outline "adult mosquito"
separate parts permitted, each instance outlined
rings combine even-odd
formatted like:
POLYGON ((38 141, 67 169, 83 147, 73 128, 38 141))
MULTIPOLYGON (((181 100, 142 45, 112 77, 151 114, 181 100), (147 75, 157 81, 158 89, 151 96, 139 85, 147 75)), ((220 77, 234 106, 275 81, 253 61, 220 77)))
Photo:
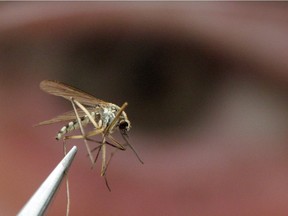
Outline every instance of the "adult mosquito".
POLYGON ((128 103, 126 102, 120 107, 112 103, 106 102, 96 98, 93 96, 79 89, 57 81, 45 80, 40 83, 40 88, 47 93, 65 98, 71 102, 73 107, 73 111, 67 112, 52 119, 41 122, 36 125, 45 125, 68 121, 69 123, 61 128, 61 130, 57 133, 56 138, 58 140, 63 140, 65 150, 65 140, 72 139, 82 139, 84 140, 89 157, 93 167, 96 162, 100 152, 102 152, 101 176, 105 176, 106 185, 110 191, 106 178, 106 171, 110 161, 115 151, 111 153, 109 160, 106 160, 106 145, 112 146, 117 150, 126 150, 127 146, 134 152, 140 162, 143 163, 134 148, 129 143, 127 139, 128 137, 127 133, 131 128, 131 124, 124 110, 127 107, 128 103), (125 142, 123 145, 115 139, 112 135, 115 130, 119 130, 125 142), (84 131, 84 127, 89 124, 93 124, 93 130, 86 132, 84 131), (91 150, 88 141, 95 142, 99 144, 97 147, 91 150), (70 132, 80 129, 81 133, 80 135, 66 135, 70 132), (91 138, 98 135, 101 136, 101 141, 97 141, 91 138), (94 160, 91 152, 98 150, 98 151, 94 160))

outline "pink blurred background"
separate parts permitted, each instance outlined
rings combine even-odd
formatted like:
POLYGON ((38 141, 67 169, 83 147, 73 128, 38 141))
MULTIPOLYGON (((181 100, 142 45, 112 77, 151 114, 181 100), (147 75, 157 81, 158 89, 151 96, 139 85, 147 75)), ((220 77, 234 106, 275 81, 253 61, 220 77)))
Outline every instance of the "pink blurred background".
MULTIPOLYGON (((36 123, 53 117, 71 109, 69 102, 42 92, 39 88, 40 81, 47 79, 59 80, 84 90, 101 99, 121 105, 125 101, 129 102, 127 112, 132 124, 130 140, 146 164, 141 165, 131 151, 119 152, 111 162, 108 177, 112 192, 108 191, 99 172, 99 163, 96 169, 92 170, 82 141, 70 141, 71 145, 77 145, 79 150, 69 173, 71 200, 71 215, 194 215, 201 216, 274 215, 288 215, 288 147, 287 139, 288 117, 288 27, 287 3, 220 3, 214 2, 194 3, 99 3, 95 2, 33 3, 8 2, 0 4, 0 82, 1 86, 0 161, 0 215, 15 215, 63 156, 62 144, 53 138, 63 124, 32 128, 36 123)), ((47 215, 64 215, 66 209, 65 186, 63 183, 47 215)))

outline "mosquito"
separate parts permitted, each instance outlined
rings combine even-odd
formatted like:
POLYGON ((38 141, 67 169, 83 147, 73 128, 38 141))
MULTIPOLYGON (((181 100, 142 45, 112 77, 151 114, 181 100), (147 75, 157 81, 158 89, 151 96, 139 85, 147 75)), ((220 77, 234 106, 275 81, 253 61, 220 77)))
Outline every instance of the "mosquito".
POLYGON ((112 146, 117 150, 124 150, 128 147, 132 150, 140 162, 143 164, 143 162, 138 155, 134 148, 129 144, 127 131, 128 133, 131 128, 131 124, 124 109, 127 107, 128 103, 126 102, 120 107, 114 104, 98 99, 91 95, 79 89, 57 81, 45 80, 40 83, 41 90, 53 95, 62 97, 68 100, 72 103, 73 110, 46 121, 41 122, 37 125, 45 125, 57 123, 65 121, 69 121, 69 123, 60 129, 56 136, 56 140, 63 140, 65 147, 65 140, 74 139, 82 139, 84 140, 89 157, 93 167, 96 162, 100 152, 102 152, 101 176, 105 176, 106 185, 110 191, 106 178, 106 171, 114 152, 112 152, 108 161, 106 158, 106 145, 112 146), (123 145, 115 139, 112 135, 115 130, 119 130, 125 142, 123 145), (91 149, 87 141, 99 143, 97 147, 91 150, 91 149), (94 125, 92 130, 86 133, 83 128, 90 124, 94 125), (80 129, 81 133, 80 135, 68 135, 68 133, 80 129), (97 141, 91 138, 98 135, 102 137, 101 141, 97 141), (98 151, 94 160, 91 152, 98 150, 98 151))
MULTIPOLYGON (((126 102, 120 107, 114 104, 98 99, 91 95, 79 89, 57 81, 45 80, 40 83, 41 90, 53 95, 62 97, 70 101, 74 111, 67 112, 54 118, 39 123, 35 126, 52 124, 67 121, 70 123, 62 127, 56 136, 56 140, 63 140, 64 152, 66 155, 66 145, 65 141, 71 139, 83 139, 93 168, 101 151, 102 153, 101 175, 105 178, 106 187, 111 191, 107 181, 106 174, 107 169, 112 157, 117 150, 126 150, 127 146, 132 150, 140 162, 143 164, 143 162, 138 155, 134 148, 129 143, 127 139, 128 137, 127 131, 128 133, 131 128, 131 124, 124 109, 127 107, 128 103, 126 102), (115 139, 112 135, 117 128, 125 141, 123 145, 115 139), (106 161, 106 145, 110 145, 116 149, 112 152, 108 161, 106 161), (95 142, 99 144, 97 147, 91 150, 88 141, 95 142), (93 124, 93 130, 85 132, 83 128, 90 124, 93 124), (68 133, 80 129, 81 133, 80 135, 68 135, 68 133), (98 141, 91 138, 98 135, 102 137, 101 141, 98 141), (95 159, 92 157, 92 152, 98 150, 95 159)), ((66 215, 69 215, 70 205, 70 198, 68 178, 67 175, 66 182, 67 202, 66 215)))

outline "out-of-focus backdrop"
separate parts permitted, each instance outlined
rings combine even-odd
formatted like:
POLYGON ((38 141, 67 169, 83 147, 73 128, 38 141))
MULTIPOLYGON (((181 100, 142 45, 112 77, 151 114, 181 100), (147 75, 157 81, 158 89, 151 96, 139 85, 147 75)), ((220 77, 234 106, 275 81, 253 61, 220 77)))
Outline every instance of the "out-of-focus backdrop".
MULTIPOLYGON (((70 141, 70 146, 76 145, 80 148, 69 173, 71 200, 71 215, 156 215, 239 216, 272 215, 283 216, 288 214, 288 142, 287 138, 288 122, 288 3, 218 3, 214 2, 172 3, 103 3, 91 2, 79 3, 35 2, 31 3, 8 2, 0 4, 0 150, 0 215, 15 215, 63 156, 62 143, 56 141, 54 137, 63 124, 32 128, 36 123, 46 120, 71 109, 71 104, 64 99, 48 95, 39 89, 39 82, 45 79, 59 80, 88 92, 103 100, 121 105, 126 101, 130 103, 126 111, 133 125, 129 139, 146 164, 141 165, 131 151, 118 152, 112 160, 108 172, 108 179, 113 192, 108 191, 99 172, 99 164, 92 170, 82 141, 70 141)), ((47 215, 64 215, 66 209, 65 186, 63 183, 47 215)))

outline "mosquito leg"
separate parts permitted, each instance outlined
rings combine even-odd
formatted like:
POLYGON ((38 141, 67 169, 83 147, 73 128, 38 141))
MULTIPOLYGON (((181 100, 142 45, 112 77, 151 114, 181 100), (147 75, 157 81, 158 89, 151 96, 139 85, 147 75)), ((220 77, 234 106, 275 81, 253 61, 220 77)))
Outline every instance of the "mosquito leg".
MULTIPOLYGON (((85 107, 80 103, 76 100, 74 100, 75 104, 81 109, 83 110, 88 117, 89 119, 96 129, 96 130, 89 133, 87 135, 84 140, 87 140, 87 137, 92 136, 94 136, 98 134, 103 133, 103 129, 99 129, 97 130, 97 128, 99 128, 98 124, 95 121, 85 107)), ((106 151, 105 140, 103 139, 104 142, 101 143, 101 146, 100 146, 94 161, 93 166, 95 165, 98 158, 101 150, 102 150, 102 164, 101 173, 105 166, 106 155, 106 151)), ((90 152, 91 154, 91 151, 90 152)))
MULTIPOLYGON (((102 146, 103 145, 101 145, 97 147, 98 149, 94 162, 95 164, 97 160, 98 159, 102 146)), ((95 147, 95 149, 96 149, 96 148, 95 147)))
MULTIPOLYGON (((99 153, 101 150, 103 143, 99 141, 94 140, 88 137, 93 136, 94 136, 99 134, 103 132, 103 130, 94 130, 89 132, 85 135, 87 136, 79 135, 65 136, 64 138, 65 140, 70 139, 83 139, 87 141, 95 142, 101 144, 95 148, 89 151, 91 152, 91 153, 96 150, 99 149, 97 155, 92 164, 94 165, 96 162, 99 155, 99 153)), ((107 144, 112 146, 115 147, 116 147, 116 146, 106 141, 107 144)), ((89 157, 89 153, 88 151, 88 155, 89 157)), ((92 167, 93 169, 93 166, 92 167)))
MULTIPOLYGON (((96 164, 96 162, 99 156, 102 146, 103 145, 100 145, 91 150, 91 152, 93 152, 97 150, 98 150, 96 156, 94 160, 94 164, 96 164)), ((87 156, 89 156, 88 154, 87 156)))
POLYGON ((102 148, 102 161, 101 172, 101 176, 104 176, 104 174, 106 167, 106 148, 105 141, 105 137, 103 137, 101 148, 102 148))
POLYGON ((112 158, 114 155, 116 151, 121 150, 126 150, 126 148, 115 140, 112 136, 107 137, 111 139, 110 140, 115 144, 112 144, 115 149, 110 155, 109 159, 105 165, 105 167, 102 166, 101 175, 102 176, 105 178, 105 182, 107 187, 110 192, 111 190, 111 189, 108 183, 107 176, 107 171, 112 158))
POLYGON ((94 130, 88 132, 88 133, 80 135, 65 136, 65 139, 84 139, 88 141, 97 142, 101 144, 102 144, 102 142, 94 140, 88 137, 90 137, 95 136, 99 134, 103 133, 103 129, 96 129, 94 130))
MULTIPOLYGON (((105 143, 108 145, 112 147, 117 148, 121 150, 126 150, 126 148, 117 142, 116 142, 117 144, 116 145, 110 142, 108 142, 107 139, 105 143)), ((102 144, 102 142, 100 141, 95 140, 88 138, 87 139, 87 140, 92 142, 99 143, 101 146, 102 144)), ((95 147, 95 148, 90 151, 93 152, 99 148, 99 146, 95 147)))
POLYGON ((104 131, 103 133, 102 148, 102 161, 101 176, 104 176, 105 178, 106 184, 108 188, 109 188, 107 180, 105 176, 105 174, 107 167, 108 164, 106 164, 106 144, 105 146, 106 141, 105 138, 110 131, 115 126, 117 121, 118 121, 120 116, 122 112, 128 104, 129 103, 125 102, 120 109, 111 123, 104 131))
POLYGON ((86 146, 87 151, 89 155, 90 160, 93 166, 95 164, 93 163, 94 161, 89 145, 86 139, 86 137, 81 121, 76 108, 74 102, 74 100, 71 96, 71 102, 75 113, 77 118, 78 123, 80 127, 80 130, 84 138, 84 142, 86 146))
POLYGON ((69 184, 68 173, 66 173, 66 191, 67 201, 66 212, 66 216, 70 215, 69 214, 70 208, 70 191, 69 187, 70 189, 69 184))
POLYGON ((115 140, 113 138, 112 140, 110 135, 110 137, 111 141, 115 143, 110 145, 112 145, 112 146, 116 148, 114 152, 111 155, 109 159, 106 164, 106 144, 108 143, 105 138, 103 134, 103 139, 101 147, 102 149, 102 163, 101 172, 101 176, 104 176, 105 178, 106 184, 108 188, 109 188, 107 180, 105 176, 106 171, 112 157, 115 152, 115 151, 120 150, 125 150, 125 147, 123 146, 115 140))
MULTIPOLYGON (((69 214, 70 208, 70 192, 68 172, 66 171, 65 170, 66 180, 66 195, 67 199, 66 210, 66 216, 70 215, 69 214)), ((63 140, 63 150, 65 156, 67 154, 67 150, 66 146, 65 137, 63 140)))
MULTIPOLYGON (((71 136, 66 136, 62 139, 64 140, 73 139, 85 139, 83 140, 87 139, 85 140, 95 142, 102 144, 100 141, 98 141, 91 139, 88 137, 87 136, 85 137, 82 135, 75 135, 71 136)), ((95 164, 99 155, 99 153, 101 150, 102 145, 100 145, 96 147, 91 150, 90 151, 91 153, 98 149, 98 151, 95 159, 94 160, 93 164, 95 164)), ((66 152, 66 146, 64 151, 66 152)), ((87 156, 89 156, 89 152, 88 152, 87 156)))
MULTIPOLYGON (((100 150, 101 152, 102 145, 100 145, 91 150, 91 152, 93 152, 98 149, 96 157, 94 161, 95 164, 99 156, 100 150)), ((122 146, 123 147, 120 147, 117 145, 111 143, 107 141, 106 140, 106 144, 111 146, 115 148, 124 151, 122 150, 126 150, 126 148, 122 146)), ((94 141, 101 144, 99 141, 92 140, 94 141)))
POLYGON ((111 189, 108 183, 108 178, 107 180, 106 172, 108 168, 108 164, 109 165, 113 155, 113 153, 111 154, 106 166, 104 172, 104 176, 103 174, 104 177, 106 186, 111 193, 111 189))
POLYGON ((106 186, 111 193, 111 189, 108 183, 108 181, 106 175, 104 177, 106 186))
POLYGON ((74 103, 86 114, 90 121, 93 125, 95 128, 99 128, 98 124, 96 123, 94 119, 88 111, 81 103, 76 100, 72 98, 71 101, 72 99, 74 103))
MULTIPOLYGON (((95 149, 99 148, 96 158, 93 160, 92 158, 92 168, 96 162, 99 153, 102 149, 102 163, 101 174, 105 168, 106 154, 106 142, 104 137, 103 140, 100 144, 101 145, 97 147, 91 151, 89 147, 88 155, 90 156, 90 153, 92 156, 92 151, 97 150, 95 149)), ((92 136, 93 135, 97 132, 97 134, 99 134, 99 132, 96 131, 96 132, 92 131, 92 133, 88 133, 88 135, 81 135, 65 136, 64 139, 84 139, 84 142, 87 143, 87 140, 91 141, 95 141, 90 139, 89 140, 88 136, 92 136)), ((115 147, 117 146, 113 145, 111 146, 115 147)), ((102 174, 100 175, 103 176, 102 174)), ((97 140, 96 142, 98 142, 97 140)))
MULTIPOLYGON (((136 151, 131 144, 130 145, 128 141, 125 136, 125 135, 122 134, 122 136, 126 143, 124 143, 128 146, 129 146, 136 156, 141 163, 144 164, 144 163, 139 156, 136 151)), ((115 143, 114 144, 118 146, 119 146, 118 149, 122 150, 126 150, 126 148, 112 137, 110 134, 109 136, 108 136, 111 141, 115 143)), ((115 147, 117 148, 116 146, 115 147)))
POLYGON ((108 183, 107 177, 106 173, 107 174, 108 167, 110 163, 112 158, 117 150, 119 150, 117 147, 110 155, 109 161, 108 159, 104 172, 103 173, 103 174, 105 181, 107 187, 110 192, 111 192, 111 189, 108 183))
POLYGON ((66 145, 65 138, 64 136, 63 143, 63 151, 65 157, 67 153, 67 151, 66 145))
MULTIPOLYGON (((101 150, 103 146, 102 142, 101 144, 100 142, 101 145, 98 146, 91 150, 91 152, 92 152, 98 149, 94 162, 95 164, 98 158, 101 150)), ((117 146, 113 144, 106 141, 105 144, 107 144, 117 149, 124 150, 122 149, 121 149, 117 146)), ((98 141, 94 141, 97 142, 98 144, 98 141)), ((107 170, 107 165, 106 168, 107 170)))
POLYGON ((126 148, 116 140, 110 135, 108 137, 112 142, 113 144, 112 145, 116 148, 123 151, 124 150, 126 150, 126 148))
MULTIPOLYGON (((89 137, 97 135, 103 132, 103 130, 101 129, 96 129, 92 131, 91 131, 84 135, 79 135, 65 136, 64 139, 83 139, 88 141, 99 142, 90 138, 89 137)), ((102 142, 99 143, 102 144, 102 142)))
MULTIPOLYGON (((122 113, 122 112, 128 104, 129 103, 125 102, 120 109, 111 123, 108 127, 107 126, 103 133, 103 137, 102 146, 103 146, 102 151, 102 161, 101 176, 104 176, 105 178, 106 185, 108 188, 110 190, 106 176, 106 171, 109 163, 113 155, 112 153, 112 155, 106 165, 106 160, 106 152, 105 137, 109 134, 110 130, 114 128, 116 124, 116 123, 119 119, 119 118, 122 113)), ((115 141, 114 144, 116 143, 117 144, 113 146, 116 147, 116 151, 118 149, 122 149, 122 150, 126 149, 122 145, 115 141)), ((115 140, 111 139, 113 143, 113 141, 115 140)))

